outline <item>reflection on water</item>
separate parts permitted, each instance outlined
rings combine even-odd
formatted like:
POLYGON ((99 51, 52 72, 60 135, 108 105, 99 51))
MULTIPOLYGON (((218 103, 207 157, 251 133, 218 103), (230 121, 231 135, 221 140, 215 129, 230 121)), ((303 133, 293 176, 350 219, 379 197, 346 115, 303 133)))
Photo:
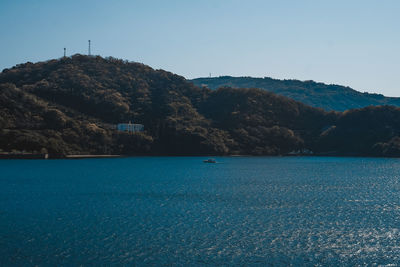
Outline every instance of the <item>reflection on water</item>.
POLYGON ((68 160, 0 161, 0 262, 4 265, 108 265, 112 264, 141 265, 289 265, 298 266, 357 265, 372 264, 382 265, 397 264, 400 260, 400 212, 399 185, 400 159, 297 157, 282 158, 254 157, 217 158, 218 164, 203 164, 202 157, 146 158, 68 160))

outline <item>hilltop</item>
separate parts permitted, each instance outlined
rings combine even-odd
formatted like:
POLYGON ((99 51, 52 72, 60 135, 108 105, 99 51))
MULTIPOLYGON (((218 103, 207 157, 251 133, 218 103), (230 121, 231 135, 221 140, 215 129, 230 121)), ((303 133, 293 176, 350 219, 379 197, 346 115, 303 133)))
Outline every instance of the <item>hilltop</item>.
POLYGON ((394 97, 386 97, 380 94, 362 93, 348 87, 337 85, 329 85, 312 81, 286 80, 273 79, 268 77, 262 78, 242 77, 220 76, 222 77, 204 78, 193 79, 192 82, 198 86, 205 86, 211 89, 216 89, 221 87, 244 88, 259 88, 281 95, 288 97, 314 107, 321 108, 326 110, 343 111, 350 109, 361 108, 369 106, 391 105, 396 106, 400 106, 400 98, 394 97))
POLYGON ((292 151, 312 150, 317 153, 328 153, 346 155, 399 156, 400 109, 387 106, 371 107, 343 112, 328 112, 261 89, 245 89, 223 88, 216 90, 196 86, 182 77, 163 70, 155 70, 144 64, 117 59, 94 56, 73 55, 75 56, 35 63, 25 63, 3 71, 0 75, 0 151, 6 151, 42 153, 47 152, 54 156, 73 154, 173 155, 226 155, 239 154, 262 155, 284 155, 292 151), (115 124, 130 121, 143 124, 146 130, 142 133, 130 134, 116 131, 115 124))

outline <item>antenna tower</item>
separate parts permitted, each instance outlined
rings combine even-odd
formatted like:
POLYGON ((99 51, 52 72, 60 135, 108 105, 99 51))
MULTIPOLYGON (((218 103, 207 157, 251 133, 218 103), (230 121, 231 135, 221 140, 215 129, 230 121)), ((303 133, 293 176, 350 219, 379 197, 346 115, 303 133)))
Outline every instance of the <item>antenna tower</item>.
POLYGON ((91 53, 91 40, 88 40, 88 54, 90 57, 91 53))
POLYGON ((66 48, 64 48, 64 57, 66 57, 66 48))

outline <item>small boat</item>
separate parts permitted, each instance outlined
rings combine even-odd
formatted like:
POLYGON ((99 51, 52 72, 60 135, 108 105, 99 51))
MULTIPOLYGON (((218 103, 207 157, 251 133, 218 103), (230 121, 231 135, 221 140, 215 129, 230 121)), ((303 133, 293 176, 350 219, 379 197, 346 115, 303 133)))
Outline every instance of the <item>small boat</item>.
POLYGON ((216 160, 211 158, 210 159, 204 160, 202 161, 205 163, 216 163, 216 160))

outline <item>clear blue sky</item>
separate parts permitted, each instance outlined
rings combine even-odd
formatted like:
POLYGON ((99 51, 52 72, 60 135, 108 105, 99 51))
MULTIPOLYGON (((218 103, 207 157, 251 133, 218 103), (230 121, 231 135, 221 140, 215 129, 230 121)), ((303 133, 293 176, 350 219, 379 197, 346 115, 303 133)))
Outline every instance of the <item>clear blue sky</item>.
POLYGON ((92 39, 92 53, 104 56, 111 56, 145 63, 157 69, 161 68, 191 78, 206 76, 210 73, 214 76, 222 75, 268 77, 319 81, 347 85, 361 91, 375 92, 393 96, 400 96, 400 1, 396 0, 303 0, 245 0, 144 0, 140 1, 70 0, 66 1, 50 0, 0 0, 0 70, 27 61, 35 62, 62 56, 65 46, 69 55, 77 53, 87 53, 87 40, 92 39))

